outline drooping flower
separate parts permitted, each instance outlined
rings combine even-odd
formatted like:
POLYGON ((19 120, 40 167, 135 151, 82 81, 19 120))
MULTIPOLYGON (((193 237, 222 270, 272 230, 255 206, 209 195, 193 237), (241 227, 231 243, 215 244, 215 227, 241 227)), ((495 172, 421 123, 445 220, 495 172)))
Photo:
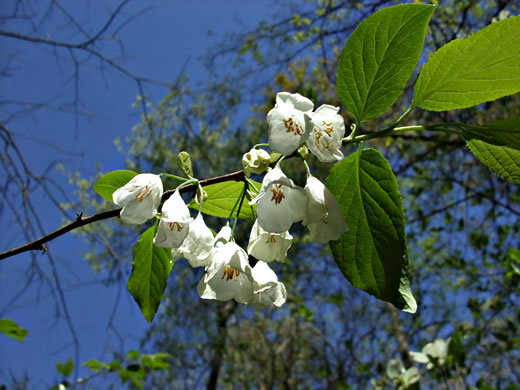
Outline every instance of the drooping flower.
POLYGON ((423 347, 422 352, 415 352, 411 351, 410 355, 413 359, 419 363, 427 363, 427 369, 430 370, 435 366, 433 362, 436 361, 439 365, 443 365, 445 361, 446 357, 448 353, 448 342, 442 339, 437 339, 433 342, 427 344, 423 347))
POLYGON ((228 242, 223 244, 216 241, 217 246, 215 250, 211 255, 211 263, 206 269, 206 273, 198 284, 197 289, 202 299, 213 299, 223 301, 233 299, 240 303, 247 303, 252 300, 253 290, 251 275, 251 268, 248 262, 248 254, 239 246, 233 242, 228 242))
POLYGON ((157 209, 160 203, 163 190, 162 181, 158 175, 146 173, 147 174, 138 174, 122 187, 118 189, 113 193, 112 197, 115 204, 123 207, 120 214, 121 221, 128 224, 141 224, 154 217, 157 212, 157 209))
POLYGON ((411 367, 406 369, 401 359, 397 358, 398 359, 392 359, 387 363, 386 372, 387 377, 401 384, 403 386, 397 388, 402 388, 407 389, 411 385, 419 381, 420 377, 417 367, 411 367))
POLYGON ((199 213, 195 219, 189 224, 189 231, 180 248, 179 249, 182 254, 188 261, 192 267, 208 266, 211 262, 210 256, 214 247, 214 239, 213 234, 204 221, 201 213, 199 213))
POLYGON ((161 218, 153 241, 156 246, 164 248, 177 248, 181 245, 188 234, 190 222, 193 220, 190 215, 189 210, 181 196, 179 191, 175 191, 165 203, 163 204, 161 212, 161 218))
POLYGON ((272 233, 282 233, 288 231, 293 223, 300 221, 304 218, 307 204, 307 197, 304 190, 300 187, 296 186, 291 179, 290 180, 278 166, 268 172, 264 177, 260 191, 256 198, 251 201, 251 204, 257 203, 258 220, 258 224, 265 230, 272 233))
POLYGON ((272 306, 280 307, 285 303, 287 296, 286 290, 284 284, 278 281, 278 278, 274 271, 268 266, 268 264, 262 261, 258 261, 256 265, 252 268, 253 290, 253 298, 249 303, 254 307, 260 309, 266 308, 272 306))
POLYGON ((332 194, 319 180, 312 176, 307 179, 305 189, 308 199, 307 209, 302 223, 309 228, 311 240, 322 243, 337 239, 347 230, 347 225, 343 214, 340 208, 332 194))
POLYGON ((313 111, 314 104, 307 98, 297 93, 293 94, 286 92, 279 92, 276 97, 276 106, 267 113, 267 120, 269 128, 268 142, 272 150, 276 151, 285 155, 289 155, 305 142, 309 136, 310 128, 306 128, 304 114, 313 111))
POLYGON ((329 105, 322 105, 314 112, 304 114, 306 122, 306 126, 312 129, 306 143, 313 154, 317 156, 320 161, 325 162, 332 162, 340 160, 344 157, 340 149, 342 144, 342 139, 345 133, 345 126, 343 118, 338 113, 340 108, 329 105))
POLYGON ((242 162, 244 171, 247 176, 249 176, 253 173, 260 174, 264 172, 268 169, 270 160, 270 156, 268 152, 262 149, 253 148, 248 152, 243 155, 242 162))
POLYGON ((266 262, 270 262, 274 260, 282 261, 286 258, 288 249, 290 248, 293 238, 288 231, 280 233, 271 233, 266 231, 258 224, 258 220, 256 220, 251 230, 249 242, 247 249, 248 253, 258 259, 266 262))

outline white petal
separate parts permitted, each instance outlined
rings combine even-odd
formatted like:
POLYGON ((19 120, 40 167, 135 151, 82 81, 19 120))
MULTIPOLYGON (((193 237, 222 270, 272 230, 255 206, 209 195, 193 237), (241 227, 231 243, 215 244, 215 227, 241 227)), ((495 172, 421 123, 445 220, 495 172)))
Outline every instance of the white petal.
POLYGON ((188 222, 192 220, 189 210, 181 196, 179 191, 175 191, 164 203, 161 210, 162 218, 168 221, 175 221, 188 222))
POLYGON ((112 197, 115 204, 123 207, 120 214, 122 222, 130 224, 140 224, 145 222, 157 213, 157 208, 160 203, 163 190, 162 182, 159 176, 152 174, 138 174, 124 186, 118 189, 113 193, 112 197))
POLYGON ((308 99, 298 94, 292 94, 285 92, 277 93, 276 106, 268 112, 267 119, 269 130, 268 141, 272 150, 287 155, 291 154, 301 145, 309 138, 310 128, 306 126, 304 115, 305 112, 310 112, 313 107, 313 103, 308 99))
POLYGON ((251 275, 253 280, 253 289, 254 293, 261 292, 275 286, 278 282, 278 278, 274 271, 263 261, 258 261, 256 265, 252 269, 251 275))
POLYGON ((214 239, 214 247, 217 248, 221 245, 226 243, 230 241, 232 232, 231 227, 227 223, 217 234, 214 239))
POLYGON ((251 203, 257 203, 258 221, 259 225, 268 232, 275 233, 281 233, 289 230, 292 224, 302 220, 305 215, 307 203, 307 197, 304 190, 296 185, 281 170, 278 166, 265 175, 259 194, 251 203))
POLYGON ((199 283, 198 290, 201 298, 208 299, 224 300, 234 299, 240 303, 246 303, 250 301, 252 297, 253 291, 251 276, 251 268, 247 262, 247 254, 236 244, 231 242, 223 245, 218 248, 213 255, 213 261, 207 269, 207 273, 199 283))
POLYGON ((189 229, 189 233, 185 239, 180 249, 192 267, 208 266, 211 262, 210 255, 213 249, 213 244, 214 238, 212 232, 206 225, 201 214, 199 214, 194 221, 190 223, 189 229))
POLYGON ((293 237, 289 233, 288 231, 280 233, 271 233, 266 231, 260 227, 257 219, 252 228, 249 242, 247 250, 249 254, 262 261, 269 262, 276 260, 283 262, 287 256, 287 252, 291 245, 293 237))
POLYGON ((429 361, 429 360, 426 354, 419 352, 410 351, 410 357, 414 360, 419 363, 428 363, 429 361))
POLYGON ((285 302, 287 298, 287 294, 286 289, 283 283, 277 283, 276 285, 267 290, 254 294, 253 300, 249 304, 257 309, 264 309, 272 306, 281 307, 285 302))
POLYGON ((303 112, 309 112, 313 110, 314 106, 311 100, 299 94, 299 93, 279 92, 276 97, 276 104, 286 104, 291 105, 295 108, 303 112))
POLYGON ((342 145, 342 139, 345 133, 345 126, 343 118, 338 114, 339 108, 329 105, 322 105, 313 113, 307 113, 304 115, 306 123, 306 127, 309 128, 310 135, 306 143, 312 153, 316 155, 321 162, 332 162, 340 160, 344 157, 340 149, 342 145))
POLYGON ((185 204, 178 190, 163 204, 161 219, 159 223, 156 235, 153 242, 156 246, 164 248, 178 248, 183 242, 188 235, 191 221, 193 220, 190 215, 189 210, 185 204))
POLYGON ((308 226, 310 232, 311 240, 322 243, 337 239, 347 230, 347 225, 342 211, 331 193, 319 180, 311 176, 307 180, 305 190, 309 199, 307 208, 303 224, 308 226))

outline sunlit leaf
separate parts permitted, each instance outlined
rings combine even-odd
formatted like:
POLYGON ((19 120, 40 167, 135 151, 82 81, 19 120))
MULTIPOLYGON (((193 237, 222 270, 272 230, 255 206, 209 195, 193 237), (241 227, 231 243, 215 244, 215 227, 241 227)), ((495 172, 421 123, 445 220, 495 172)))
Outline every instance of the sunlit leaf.
POLYGON ((520 16, 516 16, 492 24, 465 38, 453 40, 442 47, 431 56, 421 70, 414 91, 413 107, 418 106, 428 110, 441 111, 469 107, 520 92, 520 16))
POLYGON ((387 160, 377 150, 371 149, 361 150, 361 146, 358 151, 336 164, 331 170, 327 180, 327 186, 335 197, 347 221, 348 229, 338 240, 330 242, 333 256, 341 271, 354 286, 392 304, 398 308, 412 313, 416 312, 416 302, 412 295, 407 274, 408 263, 405 239, 405 222, 403 206, 396 179, 387 160))
POLYGON ((24 342, 27 335, 28 335, 28 331, 25 329, 20 327, 15 321, 5 318, 0 319, 0 331, 8 336, 20 341, 24 342))
POLYGON ((172 257, 170 250, 156 247, 153 243, 153 237, 155 236, 157 225, 155 225, 143 233, 133 249, 133 263, 132 272, 127 283, 127 288, 137 303, 142 313, 148 322, 152 321, 162 300, 172 266, 170 261, 172 257))
POLYGON ((137 175, 137 173, 129 170, 118 170, 107 173, 103 176, 95 183, 93 187, 94 191, 104 199, 108 201, 113 202, 112 194, 119 188, 123 186, 128 183, 131 179, 137 175))
MULTIPOLYGON (((231 212, 236 204, 234 213, 236 213, 240 199, 244 186, 244 182, 230 181, 209 185, 204 187, 204 190, 207 194, 207 199, 203 204, 202 212, 206 214, 222 218, 229 218, 231 212)), ((255 206, 250 206, 246 197, 244 198, 239 217, 245 219, 254 219, 252 207, 256 214, 255 206)), ((199 205, 193 200, 187 205, 192 208, 198 209, 199 205)), ((254 182, 252 183, 259 189, 262 184, 254 182)))
POLYGON ((494 172, 506 180, 516 185, 520 185, 520 115, 503 120, 499 120, 479 128, 468 128, 463 130, 463 135, 469 147, 478 159, 494 172))
POLYGON ((356 29, 348 40, 341 55, 338 67, 337 88, 340 101, 354 116, 359 121, 377 117, 390 107, 401 94, 419 59, 423 46, 428 23, 434 11, 434 6, 422 4, 404 4, 390 7, 380 10, 363 21, 356 29))

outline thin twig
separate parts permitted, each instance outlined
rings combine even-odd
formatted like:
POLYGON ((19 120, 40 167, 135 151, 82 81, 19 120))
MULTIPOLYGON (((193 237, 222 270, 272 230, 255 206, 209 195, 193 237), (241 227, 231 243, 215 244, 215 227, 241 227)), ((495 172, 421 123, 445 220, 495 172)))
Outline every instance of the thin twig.
MULTIPOLYGON (((44 244, 66 233, 83 226, 99 221, 111 218, 118 217, 120 214, 121 208, 112 210, 96 214, 89 217, 84 217, 82 212, 77 214, 77 218, 72 222, 60 228, 55 231, 29 243, 13 249, 0 253, 0 260, 22 253, 33 250, 39 250, 46 252, 47 248, 44 244)), ((220 176, 200 181, 200 185, 203 186, 229 181, 243 181, 245 177, 244 172, 241 170, 235 172, 220 176)), ((173 194, 175 190, 168 190, 163 193, 162 197, 162 201, 166 200, 173 194)), ((182 192, 188 192, 196 189, 196 185, 189 185, 179 190, 182 192)))

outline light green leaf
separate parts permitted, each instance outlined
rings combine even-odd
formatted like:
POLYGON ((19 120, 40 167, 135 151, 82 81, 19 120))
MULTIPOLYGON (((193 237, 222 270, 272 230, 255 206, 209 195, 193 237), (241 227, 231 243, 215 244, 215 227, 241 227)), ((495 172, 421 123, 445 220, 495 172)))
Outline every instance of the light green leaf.
POLYGON ((137 175, 137 173, 129 170, 118 170, 107 173, 103 176, 97 181, 93 187, 94 191, 104 199, 108 201, 113 202, 112 194, 119 188, 123 186, 128 183, 131 179, 137 175))
MULTIPOLYGON (((204 190, 207 194, 207 200, 203 203, 202 212, 206 214, 222 218, 229 218, 231 212, 235 204, 240 201, 240 197, 244 186, 244 182, 230 181, 209 185, 204 187, 204 190)), ((245 219, 254 219, 252 208, 255 209, 256 206, 250 206, 246 197, 241 208, 239 217, 245 219)), ((198 209, 199 205, 193 200, 187 205, 192 208, 198 209)), ((252 182, 259 189, 261 185, 260 183, 252 182)), ((237 212, 238 204, 235 209, 235 213, 237 212)))
POLYGON ((127 288, 137 303, 141 311, 148 322, 152 322, 161 301, 163 297, 167 282, 172 266, 170 261, 172 258, 170 250, 156 247, 153 243, 153 238, 156 232, 157 224, 143 233, 133 249, 133 266, 131 275, 127 283, 127 288))
POLYGON ((420 106, 425 109, 435 111, 443 111, 474 106, 489 101, 520 92, 520 16, 515 16, 492 24, 463 39, 456 39, 448 43, 435 52, 428 60, 422 69, 415 86, 412 107, 420 106))
POLYGON ((361 150, 361 146, 358 151, 334 165, 327 179, 327 186, 335 197, 347 221, 348 229, 339 239, 330 243, 334 259, 343 273, 354 286, 392 304, 402 310, 413 313, 416 311, 416 303, 411 292, 407 275, 408 264, 405 237, 405 219, 403 206, 396 179, 387 160, 377 151, 373 149, 361 150))
POLYGON ((339 100, 354 116, 359 121, 374 118, 380 115, 392 105, 402 92, 418 61, 423 47, 427 26, 435 8, 434 6, 422 4, 402 4, 383 9, 370 16, 359 25, 348 40, 341 55, 338 67, 337 85, 339 100))
POLYGON ((8 336, 20 341, 24 342, 27 335, 28 335, 28 331, 25 329, 20 327, 15 321, 5 318, 0 319, 0 331, 8 336))
POLYGON ((516 185, 520 185, 520 115, 503 120, 499 120, 480 128, 471 127, 463 130, 463 135, 469 147, 478 159, 494 172, 506 180, 516 185))
POLYGON ((101 364, 98 360, 94 359, 92 359, 88 361, 83 363, 82 365, 87 367, 96 372, 100 370, 101 364))
POLYGON ((140 354, 139 352, 133 349, 127 353, 127 358, 131 360, 137 360, 139 358, 140 354))

